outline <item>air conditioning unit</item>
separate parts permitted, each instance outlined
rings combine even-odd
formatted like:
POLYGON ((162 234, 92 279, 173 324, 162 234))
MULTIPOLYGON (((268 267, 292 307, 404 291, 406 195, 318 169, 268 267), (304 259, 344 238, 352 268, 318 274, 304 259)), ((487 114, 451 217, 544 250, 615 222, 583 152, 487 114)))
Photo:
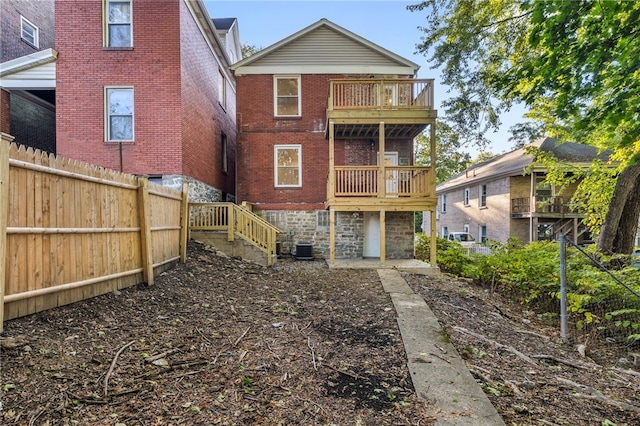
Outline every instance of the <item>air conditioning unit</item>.
POLYGON ((312 244, 308 243, 297 243, 296 246, 296 252, 295 256, 297 260, 313 260, 313 248, 312 244))

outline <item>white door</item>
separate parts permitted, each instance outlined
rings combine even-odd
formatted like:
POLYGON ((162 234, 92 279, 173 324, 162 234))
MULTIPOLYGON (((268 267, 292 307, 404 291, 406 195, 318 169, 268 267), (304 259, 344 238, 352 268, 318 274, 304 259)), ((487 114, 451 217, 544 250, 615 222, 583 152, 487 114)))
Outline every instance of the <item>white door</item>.
MULTIPOLYGON (((390 171, 386 172, 385 180, 386 182, 386 192, 389 193, 394 193, 394 194, 398 192, 398 170, 394 171, 390 171)), ((398 152, 384 152, 384 166, 398 166, 398 152)))
POLYGON ((378 212, 364 212, 364 234, 363 257, 369 257, 380 258, 380 218, 378 212))

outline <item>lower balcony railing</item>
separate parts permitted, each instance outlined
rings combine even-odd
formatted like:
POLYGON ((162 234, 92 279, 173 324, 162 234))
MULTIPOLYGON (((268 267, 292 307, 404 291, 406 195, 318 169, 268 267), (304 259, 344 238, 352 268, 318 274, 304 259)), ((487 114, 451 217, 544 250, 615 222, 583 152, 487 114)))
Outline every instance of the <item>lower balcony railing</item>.
POLYGON ((431 167, 415 166, 388 166, 381 169, 377 166, 334 166, 334 185, 333 192, 330 186, 328 192, 329 198, 342 197, 427 197, 434 195, 435 185, 434 175, 431 167))

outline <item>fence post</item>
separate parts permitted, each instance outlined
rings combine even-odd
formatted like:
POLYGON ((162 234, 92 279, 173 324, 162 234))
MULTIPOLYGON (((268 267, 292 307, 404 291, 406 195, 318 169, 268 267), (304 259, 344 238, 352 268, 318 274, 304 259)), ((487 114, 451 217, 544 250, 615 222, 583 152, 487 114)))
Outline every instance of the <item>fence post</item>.
POLYGON ((138 204, 140 225, 141 241, 141 251, 143 274, 143 281, 149 285, 154 285, 153 257, 152 249, 153 243, 151 233, 151 216, 150 212, 148 180, 145 176, 139 179, 138 198, 138 204))
POLYGON ((190 212, 188 202, 188 183, 184 182, 182 185, 181 218, 180 246, 180 255, 182 263, 186 263, 187 244, 189 232, 189 216, 190 212))
POLYGON ((0 139, 0 332, 3 332, 4 306, 4 300, 6 279, 7 249, 7 235, 6 231, 8 222, 9 200, 9 157, 10 143, 13 138, 7 134, 3 133, 0 139))
POLYGON ((566 248, 565 235, 561 232, 559 236, 560 264, 560 331, 562 340, 565 344, 568 342, 567 320, 567 305, 566 282, 566 248))

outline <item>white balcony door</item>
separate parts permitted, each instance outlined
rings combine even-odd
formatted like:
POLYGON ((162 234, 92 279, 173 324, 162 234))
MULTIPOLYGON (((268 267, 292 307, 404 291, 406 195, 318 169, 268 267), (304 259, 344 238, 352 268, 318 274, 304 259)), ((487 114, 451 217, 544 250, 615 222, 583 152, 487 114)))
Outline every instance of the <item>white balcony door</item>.
MULTIPOLYGON (((398 193, 398 170, 395 171, 387 171, 385 175, 386 187, 386 193, 398 193)), ((384 152, 384 166, 398 166, 398 152, 384 152)), ((378 154, 378 158, 380 157, 378 154)))

